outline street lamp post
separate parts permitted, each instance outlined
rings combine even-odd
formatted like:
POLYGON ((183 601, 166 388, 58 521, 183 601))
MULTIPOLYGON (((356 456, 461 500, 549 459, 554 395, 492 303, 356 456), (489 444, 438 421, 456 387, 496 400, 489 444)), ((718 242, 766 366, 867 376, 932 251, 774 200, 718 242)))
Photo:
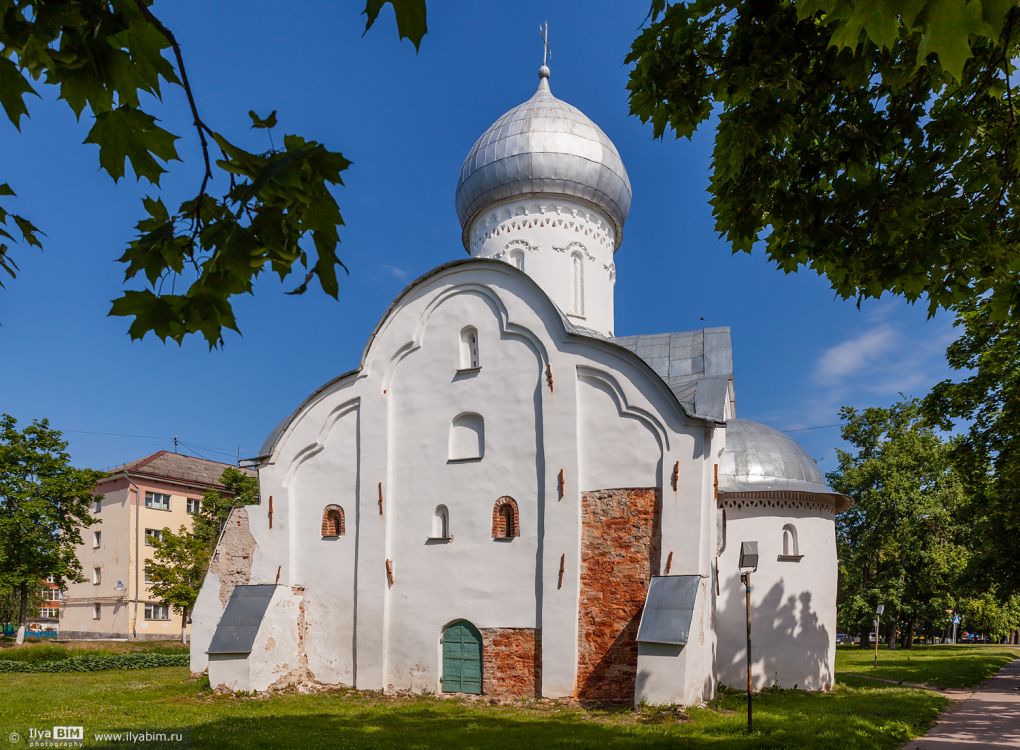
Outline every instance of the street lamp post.
POLYGON ((875 635, 874 667, 877 667, 879 636, 879 624, 881 615, 884 614, 884 604, 880 604, 876 606, 874 622, 875 635))
POLYGON ((746 647, 747 658, 746 662, 747 682, 747 732, 752 733, 752 654, 751 631, 751 591, 750 584, 752 572, 756 571, 758 559, 757 541, 742 542, 738 567, 741 569, 740 580, 745 586, 746 647))

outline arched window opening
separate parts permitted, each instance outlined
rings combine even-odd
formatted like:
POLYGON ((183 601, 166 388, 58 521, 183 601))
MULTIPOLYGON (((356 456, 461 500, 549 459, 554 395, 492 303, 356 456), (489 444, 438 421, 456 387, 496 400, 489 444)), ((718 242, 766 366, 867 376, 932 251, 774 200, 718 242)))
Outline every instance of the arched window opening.
POLYGON ((509 540, 520 536, 520 525, 518 507, 516 502, 512 497, 504 496, 497 500, 493 508, 492 523, 492 538, 497 539, 509 540))
POLYGON ((337 538, 345 534, 345 519, 344 512, 341 506, 333 504, 326 506, 323 512, 321 524, 321 536, 324 538, 337 538))
POLYGON ((780 560, 795 561, 799 561, 803 556, 800 554, 798 536, 796 527, 792 524, 785 524, 782 529, 782 555, 780 555, 780 560))
POLYGON ((449 450, 448 457, 450 461, 461 461, 480 460, 484 453, 484 422, 482 416, 476 413, 462 413, 453 419, 450 430, 449 439, 449 450))
POLYGON ((443 505, 436 506, 433 522, 432 533, 432 538, 435 539, 447 540, 451 538, 449 524, 449 512, 447 506, 443 505))
POLYGON ((518 269, 522 271, 524 270, 524 251, 518 248, 510 251, 509 258, 510 263, 518 269))
POLYGON ((584 315, 584 310, 583 261, 582 256, 576 252, 572 256, 572 273, 571 306, 570 313, 579 316, 584 315))
POLYGON ((477 330, 473 326, 468 326, 461 330, 460 359, 460 369, 464 370, 471 369, 476 369, 480 367, 480 362, 477 330))

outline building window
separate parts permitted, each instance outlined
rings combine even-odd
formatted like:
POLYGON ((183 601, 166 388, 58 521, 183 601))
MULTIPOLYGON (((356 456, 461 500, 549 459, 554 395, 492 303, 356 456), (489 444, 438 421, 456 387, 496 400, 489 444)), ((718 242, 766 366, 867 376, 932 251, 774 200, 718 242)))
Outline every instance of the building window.
POLYGON ((93 567, 92 581, 93 585, 99 585, 101 582, 101 567, 93 567))
POLYGON ((169 620, 169 609, 168 605, 152 603, 146 603, 144 616, 146 620, 169 620))
POLYGON ((93 531, 93 549, 101 547, 102 535, 102 531, 93 531))
POLYGON ((170 502, 171 496, 167 494, 150 492, 145 492, 145 507, 147 508, 170 511, 170 502))
POLYGON ((186 502, 187 508, 187 513, 193 515, 200 513, 201 509, 201 500, 196 498, 187 498, 186 502))
POLYGON ((321 524, 321 536, 324 538, 337 538, 345 534, 345 515, 341 506, 333 504, 326 506, 323 512, 321 524))
POLYGON ((584 298, 583 265, 582 256, 576 251, 572 256, 571 264, 572 268, 571 306, 570 313, 579 316, 584 316, 584 298))
POLYGON ((524 270, 524 251, 519 248, 510 251, 509 258, 511 265, 522 271, 524 270))
POLYGON ((42 618, 57 618, 59 614, 59 608, 44 608, 39 609, 41 619, 42 618))
POLYGON ((449 514, 447 506, 440 505, 436 507, 433 519, 432 535, 431 539, 446 540, 451 539, 449 525, 449 514))
POLYGON ((102 500, 98 498, 94 500, 93 509, 93 513, 97 513, 101 512, 102 508, 102 500))
POLYGON ((480 362, 477 330, 471 326, 463 328, 460 335, 460 370, 470 370, 480 368, 480 362))
POLYGON ((93 603, 93 619, 96 620, 100 619, 101 615, 101 605, 98 603, 93 603))
POLYGON ((46 577, 46 581, 49 583, 55 583, 55 576, 51 576, 53 575, 46 577))
POLYGON ((792 524, 785 524, 782 529, 782 553, 779 557, 779 561, 799 561, 804 556, 799 553, 799 541, 796 527, 792 524))
POLYGON ((151 564, 148 562, 146 562, 143 569, 144 573, 144 583, 151 584, 155 582, 152 572, 151 564))
POLYGON ((484 420, 478 413, 462 413, 453 419, 450 430, 449 439, 449 461, 463 461, 480 460, 484 453, 484 420))
POLYGON ((498 499, 493 507, 492 518, 492 538, 497 539, 509 540, 520 536, 520 526, 518 508, 516 501, 512 497, 504 496, 498 499))
POLYGON ((144 533, 145 535, 145 544, 148 546, 154 546, 154 542, 163 540, 163 530, 146 528, 144 533))
POLYGON ((44 595, 44 599, 51 601, 62 601, 63 597, 63 592, 58 589, 48 589, 44 595))

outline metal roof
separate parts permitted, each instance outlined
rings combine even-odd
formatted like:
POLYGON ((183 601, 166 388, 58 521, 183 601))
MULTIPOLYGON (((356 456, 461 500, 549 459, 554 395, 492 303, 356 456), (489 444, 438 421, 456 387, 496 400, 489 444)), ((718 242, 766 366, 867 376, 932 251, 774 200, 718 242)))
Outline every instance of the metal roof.
POLYGON ((636 638, 638 642, 684 645, 688 642, 700 577, 696 575, 676 575, 674 576, 656 576, 651 578, 636 638))
POLYGON ((272 584, 255 584, 253 585, 239 585, 235 587, 217 626, 207 653, 212 654, 246 654, 250 653, 262 621, 277 586, 272 584))
POLYGON ((692 331, 620 337, 613 337, 611 341, 635 353, 651 367, 667 385, 688 413, 694 416, 719 421, 724 419, 733 369, 732 347, 729 327, 718 327, 692 331))
MULTIPOLYGON (((226 468, 238 468, 232 464, 162 450, 143 458, 115 467, 108 472, 105 479, 111 479, 123 473, 181 482, 199 484, 222 489, 220 478, 226 468)), ((244 469, 238 469, 243 472, 252 473, 244 469)))
POLYGON ((791 437, 763 424, 749 420, 733 419, 727 423, 725 448, 720 458, 719 469, 719 494, 790 492, 831 496, 836 502, 837 512, 848 509, 853 502, 850 498, 835 492, 827 486, 815 460, 791 437))
POLYGON ((475 217, 486 208, 500 201, 520 196, 547 194, 568 196, 592 204, 607 213, 615 227, 615 241, 618 248, 622 238, 622 228, 630 208, 632 193, 628 176, 616 147, 604 132, 578 109, 552 95, 547 78, 540 70, 540 86, 531 98, 502 115, 476 141, 463 162, 456 192, 456 208, 464 234, 464 246, 468 248, 468 230, 475 217))

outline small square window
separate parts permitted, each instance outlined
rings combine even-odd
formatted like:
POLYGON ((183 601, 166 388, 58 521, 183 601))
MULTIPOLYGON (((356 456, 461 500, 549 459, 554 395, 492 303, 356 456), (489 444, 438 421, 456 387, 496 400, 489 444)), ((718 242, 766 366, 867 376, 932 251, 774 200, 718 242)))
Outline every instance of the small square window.
POLYGON ((161 541, 163 537, 163 530, 155 529, 145 528, 145 544, 148 546, 154 546, 154 541, 161 541))
POLYGON ((153 509, 170 511, 170 502, 171 496, 163 493, 145 492, 145 507, 153 509))
POLYGON ((95 499, 93 506, 93 513, 100 513, 102 509, 102 499, 95 499))
POLYGON ((99 585, 101 582, 101 567, 93 567, 92 583, 95 585, 99 585))
POLYGON ((145 620, 169 620, 169 606, 153 603, 147 603, 145 606, 145 620))
POLYGON ((201 500, 196 498, 187 498, 187 513, 193 515, 200 513, 201 509, 201 500))
POLYGON ((153 578, 150 564, 147 562, 144 567, 144 583, 151 584, 155 582, 153 578))

